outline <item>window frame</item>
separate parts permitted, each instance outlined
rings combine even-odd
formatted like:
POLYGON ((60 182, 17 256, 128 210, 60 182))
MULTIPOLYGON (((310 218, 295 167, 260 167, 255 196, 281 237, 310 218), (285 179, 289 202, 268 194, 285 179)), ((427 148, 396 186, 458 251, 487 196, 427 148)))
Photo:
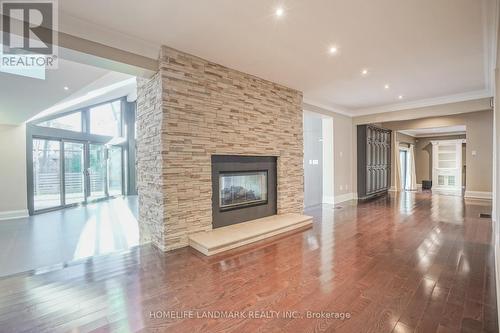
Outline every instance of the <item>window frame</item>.
POLYGON ((71 132, 91 135, 110 138, 110 136, 95 134, 91 134, 90 114, 90 110, 97 107, 107 104, 110 104, 115 102, 120 101, 120 124, 119 133, 120 137, 124 137, 125 118, 124 115, 126 111, 126 103, 127 105, 126 97, 121 97, 110 100, 71 110, 59 113, 52 115, 45 116, 28 123, 27 124, 41 128, 71 132), (41 126, 40 123, 41 123, 63 117, 75 113, 80 113, 81 121, 81 131, 79 132, 68 130, 60 129, 52 127, 41 126))
POLYGON ((84 122, 83 111, 81 110, 75 110, 77 111, 72 110, 72 111, 61 113, 56 116, 49 116, 35 120, 33 123, 36 126, 44 128, 67 130, 55 127, 46 126, 40 125, 41 123, 61 118, 74 114, 80 114, 80 131, 66 130, 69 131, 79 133, 83 133, 84 129, 84 122))

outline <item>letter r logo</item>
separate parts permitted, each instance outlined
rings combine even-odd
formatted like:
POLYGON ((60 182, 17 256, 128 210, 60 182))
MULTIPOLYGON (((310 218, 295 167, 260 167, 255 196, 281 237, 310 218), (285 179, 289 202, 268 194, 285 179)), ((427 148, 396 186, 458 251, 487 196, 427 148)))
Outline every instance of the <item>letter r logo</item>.
POLYGON ((3 54, 23 53, 21 51, 37 54, 45 55, 49 55, 53 53, 54 36, 54 9, 52 1, 25 1, 21 2, 15 1, 1 1, 2 27, 2 34, 3 54))

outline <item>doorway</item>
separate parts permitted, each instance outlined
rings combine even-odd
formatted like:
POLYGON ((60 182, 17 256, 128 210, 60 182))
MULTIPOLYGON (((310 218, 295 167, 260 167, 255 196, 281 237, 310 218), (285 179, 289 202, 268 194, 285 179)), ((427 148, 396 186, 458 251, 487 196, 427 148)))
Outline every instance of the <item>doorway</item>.
POLYGON ((322 114, 306 111, 303 118, 304 130, 304 199, 305 207, 310 207, 326 203, 334 204, 334 180, 333 129, 333 118, 322 114))
POLYGON ((435 140, 431 141, 432 147, 432 168, 433 190, 446 194, 462 195, 463 171, 462 145, 465 143, 465 139, 459 139, 455 140, 435 140))
POLYGON ((124 165, 123 148, 119 146, 107 146, 103 144, 60 139, 54 139, 39 137, 35 137, 32 142, 33 152, 33 201, 35 213, 87 203, 123 194, 123 171, 124 165))

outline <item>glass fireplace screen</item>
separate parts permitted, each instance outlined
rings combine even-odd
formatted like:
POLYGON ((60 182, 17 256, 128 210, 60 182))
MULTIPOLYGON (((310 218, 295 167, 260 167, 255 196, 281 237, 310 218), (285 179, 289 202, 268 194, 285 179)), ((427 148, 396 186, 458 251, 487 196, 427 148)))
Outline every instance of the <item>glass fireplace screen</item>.
POLYGON ((222 209, 229 209, 236 208, 239 206, 253 205, 267 202, 267 197, 268 193, 267 188, 267 171, 253 171, 251 172, 239 172, 223 173, 219 174, 219 207, 222 209))

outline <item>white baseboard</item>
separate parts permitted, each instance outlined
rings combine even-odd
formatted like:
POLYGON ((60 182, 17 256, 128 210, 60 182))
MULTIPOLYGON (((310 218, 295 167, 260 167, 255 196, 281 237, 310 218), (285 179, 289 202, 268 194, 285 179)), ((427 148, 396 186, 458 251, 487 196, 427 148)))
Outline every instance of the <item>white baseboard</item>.
POLYGON ((472 191, 465 191, 464 197, 466 198, 483 199, 492 200, 493 196, 492 197, 492 192, 473 191, 472 191))
POLYGON ((398 191, 396 187, 395 186, 391 186, 388 191, 394 192, 398 191))
POLYGON ((343 202, 357 199, 357 194, 353 193, 346 193, 348 194, 344 194, 336 196, 335 197, 334 203, 337 204, 343 202))
POLYGON ((0 211, 0 220, 8 220, 12 219, 25 218, 29 216, 28 210, 15 210, 11 211, 0 211))
POLYGON ((422 188, 422 184, 417 183, 416 186, 417 184, 417 189, 421 189, 422 188))
POLYGON ((323 196, 323 203, 328 204, 335 204, 335 197, 333 196, 323 196))

